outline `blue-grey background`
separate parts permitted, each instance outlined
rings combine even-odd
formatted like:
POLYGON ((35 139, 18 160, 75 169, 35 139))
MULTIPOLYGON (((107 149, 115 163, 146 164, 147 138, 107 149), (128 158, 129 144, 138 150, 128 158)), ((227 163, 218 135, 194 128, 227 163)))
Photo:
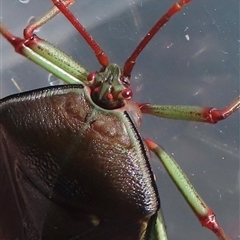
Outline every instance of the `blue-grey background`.
MULTIPOLYGON (((132 74, 132 88, 135 92, 134 99, 139 102, 148 102, 162 104, 177 104, 211 106, 222 108, 232 100, 239 95, 239 0, 195 0, 174 17, 156 36, 140 56, 132 74)), ((213 209, 216 214, 221 225, 232 240, 240 239, 239 220, 239 182, 240 178, 239 165, 239 112, 217 125, 211 125, 191 122, 164 120, 149 116, 144 116, 141 132, 144 137, 150 138, 162 145, 178 162, 203 198, 213 209)), ((87 0, 77 0, 71 9, 108 55, 111 61, 122 65, 144 35, 149 29, 174 1, 170 0, 134 0, 103 0, 99 1, 87 0)), ((185 240, 189 239, 206 240, 212 240, 217 239, 212 233, 201 226, 169 178, 166 172, 156 158, 152 155, 152 163, 156 176, 170 240, 185 240)), ((1 63, 0 98, 15 93, 49 85, 48 79, 49 74, 37 66, 15 53, 9 44, 1 37, 1 63), (20 89, 15 86, 15 81, 20 89)), ((86 44, 65 18, 60 16, 56 18, 42 28, 38 34, 56 45, 72 56, 90 70, 98 70, 100 67, 93 54, 86 44)), ((22 30, 26 25, 30 18, 39 16, 47 10, 51 4, 50 0, 0 0, 1 19, 15 35, 22 36, 22 30)))

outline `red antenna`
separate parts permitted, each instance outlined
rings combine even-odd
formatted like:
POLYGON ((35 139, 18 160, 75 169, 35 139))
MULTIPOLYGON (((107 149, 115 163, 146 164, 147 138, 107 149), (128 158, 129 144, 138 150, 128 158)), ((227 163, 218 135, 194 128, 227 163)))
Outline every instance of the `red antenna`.
POLYGON ((77 19, 70 11, 68 8, 68 6, 72 4, 75 1, 73 0, 61 0, 63 1, 56 0, 52 0, 54 5, 59 9, 72 24, 76 29, 82 36, 86 41, 90 47, 91 47, 95 54, 100 64, 104 67, 108 66, 109 65, 109 61, 107 56, 97 43, 92 37, 80 23, 77 19))
POLYGON ((127 60, 125 63, 123 70, 123 75, 130 78, 132 70, 136 62, 136 60, 139 55, 146 46, 155 35, 163 26, 165 24, 169 21, 169 19, 179 11, 183 8, 182 7, 192 1, 193 0, 181 0, 181 1, 174 3, 170 9, 164 14, 152 28, 146 35, 137 47, 132 54, 127 60))
MULTIPOLYGON (((137 57, 142 51, 145 47, 155 35, 163 26, 163 25, 167 23, 172 16, 182 9, 182 7, 193 0, 181 0, 173 4, 172 6, 158 21, 146 35, 140 43, 132 54, 127 60, 123 68, 123 75, 130 78, 132 70, 136 62, 137 57)), ((109 65, 109 61, 107 56, 97 43, 92 37, 80 23, 77 19, 70 11, 68 8, 75 0, 61 0, 63 1, 56 0, 52 0, 54 5, 61 11, 83 37, 94 52, 99 62, 103 67, 107 67, 109 65)))

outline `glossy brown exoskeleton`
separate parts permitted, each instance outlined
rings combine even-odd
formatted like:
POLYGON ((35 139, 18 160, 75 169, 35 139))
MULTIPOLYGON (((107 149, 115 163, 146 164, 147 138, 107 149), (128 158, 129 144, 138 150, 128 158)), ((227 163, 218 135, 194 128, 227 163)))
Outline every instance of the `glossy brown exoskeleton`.
POLYGON ((70 0, 53 0, 55 6, 41 18, 28 26, 24 32, 24 39, 16 37, 1 24, 0 32, 14 47, 17 52, 25 56, 58 77, 68 85, 49 87, 13 95, 0 100, 0 165, 1 169, 0 208, 0 239, 9 240, 30 240, 34 239, 59 240, 167 240, 165 224, 160 207, 159 196, 149 161, 149 151, 154 152, 164 166, 177 187, 203 226, 213 231, 220 240, 228 239, 217 221, 214 213, 204 202, 195 190, 188 179, 174 159, 152 140, 142 138, 139 132, 142 114, 144 113, 166 118, 214 123, 226 118, 240 108, 239 97, 222 110, 192 106, 172 106, 137 103, 131 100, 130 77, 138 55, 160 28, 177 12, 192 0, 181 0, 173 5, 149 32, 126 62, 123 68, 115 64, 110 64, 106 55, 67 8, 74 1, 70 0), (59 12, 63 13, 83 36, 95 53, 102 67, 100 71, 90 73, 68 56, 34 34, 34 30, 55 16, 59 12))

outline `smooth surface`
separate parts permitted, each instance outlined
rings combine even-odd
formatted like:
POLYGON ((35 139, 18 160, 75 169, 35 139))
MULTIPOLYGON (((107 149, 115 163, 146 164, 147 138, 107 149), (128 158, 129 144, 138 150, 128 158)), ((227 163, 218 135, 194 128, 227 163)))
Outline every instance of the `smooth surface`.
MULTIPOLYGON (((135 94, 134 99, 140 102, 147 102, 163 104, 178 104, 211 106, 222 108, 239 94, 239 1, 212 0, 195 0, 174 17, 154 39, 140 56, 132 74, 132 87, 135 94)), ((175 157, 207 204, 212 207, 224 229, 231 239, 235 240, 240 239, 239 223, 239 112, 228 119, 216 125, 211 125, 170 120, 163 120, 145 115, 143 122, 142 135, 156 141, 175 157)), ((163 1, 157 0, 145 1, 133 1, 125 0, 83 1, 79 1, 71 8, 73 12, 107 53, 111 61, 122 65, 144 35, 149 29, 174 1, 163 1)), ((203 229, 157 160, 153 157, 153 162, 161 196, 162 205, 170 240, 192 239, 203 240, 212 240, 217 239, 209 230, 203 229)), ((5 40, 1 38, 1 59, 0 98, 19 91, 10 79, 13 79, 23 91, 48 85, 48 73, 16 54, 5 40)), ((100 68, 94 56, 82 39, 63 17, 58 17, 40 30, 39 35, 58 46, 92 71, 100 68)), ((18 1, 1 0, 2 22, 15 34, 21 37, 22 31, 31 16, 37 17, 46 11, 51 4, 49 0, 31 0, 25 4, 18 1)))

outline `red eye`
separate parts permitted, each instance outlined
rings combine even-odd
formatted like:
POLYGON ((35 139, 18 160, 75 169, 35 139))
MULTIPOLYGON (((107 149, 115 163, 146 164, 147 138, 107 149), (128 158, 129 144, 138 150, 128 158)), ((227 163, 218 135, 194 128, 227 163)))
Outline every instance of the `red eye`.
POLYGON ((129 88, 127 88, 123 90, 122 93, 122 97, 126 99, 128 99, 132 98, 133 94, 132 90, 129 88))
POLYGON ((95 79, 96 74, 97 73, 93 72, 91 73, 87 76, 87 80, 91 82, 92 81, 95 79))

